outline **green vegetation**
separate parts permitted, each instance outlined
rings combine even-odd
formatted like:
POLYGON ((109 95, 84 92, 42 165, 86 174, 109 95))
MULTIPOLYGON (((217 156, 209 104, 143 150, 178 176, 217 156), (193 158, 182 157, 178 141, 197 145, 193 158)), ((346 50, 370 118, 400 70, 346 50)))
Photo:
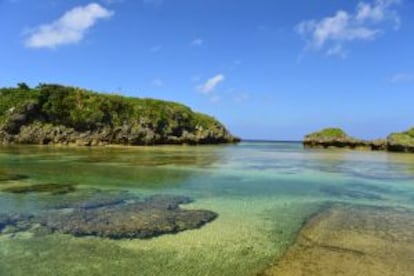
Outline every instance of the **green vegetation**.
POLYGON ((328 138, 332 139, 333 138, 345 138, 349 137, 342 129, 338 128, 326 128, 322 130, 317 132, 312 133, 306 136, 306 138, 316 138, 314 139, 328 138))
POLYGON ((414 127, 405 132, 390 134, 387 139, 365 140, 357 139, 347 135, 341 128, 326 128, 326 129, 306 135, 303 143, 306 148, 337 148, 360 149, 367 149, 376 151, 380 150, 384 150, 398 152, 414 152, 414 127))
POLYGON ((398 133, 393 133, 389 135, 387 141, 388 139, 389 149, 392 151, 397 151, 414 152, 414 128, 412 128, 408 130, 409 131, 398 133))
MULTIPOLYGON (((36 103, 40 105, 42 113, 52 122, 75 128, 77 130, 81 130, 95 128, 101 124, 110 124, 113 126, 122 126, 125 122, 130 123, 139 118, 145 118, 148 124, 152 124, 159 128, 166 128, 170 119, 174 119, 180 122, 182 126, 190 128, 195 124, 201 124, 201 126, 206 128, 215 123, 214 119, 205 115, 194 113, 187 107, 177 103, 151 99, 145 99, 129 98, 116 95, 110 95, 100 94, 78 88, 55 85, 48 85, 42 84, 34 89, 26 88, 26 86, 19 84, 18 88, 10 88, 0 89, 0 118, 4 120, 7 115, 7 111, 13 108, 21 108, 29 103, 36 103)), ((174 127, 178 124, 176 123, 168 127, 174 127)))
POLYGON ((320 131, 312 133, 306 136, 304 142, 304 146, 310 148, 331 148, 329 147, 338 148, 352 148, 350 149, 361 148, 370 147, 370 145, 361 140, 356 139, 347 135, 342 129, 338 128, 326 128, 320 131))
MULTIPOLYGON (((189 108, 179 103, 150 99, 133 98, 110 94, 102 94, 78 88, 52 84, 42 84, 32 89, 23 83, 19 83, 17 88, 0 88, 0 129, 12 135, 17 135, 24 132, 26 136, 21 139, 7 138, 17 142, 31 143, 27 135, 38 135, 39 131, 44 136, 48 136, 54 131, 56 126, 64 127, 80 133, 92 132, 101 134, 105 131, 107 143, 126 144, 190 143, 200 143, 233 142, 237 140, 227 132, 223 125, 210 116, 194 112, 189 108), (118 137, 108 137, 108 134, 121 129, 123 140, 118 137)), ((45 142, 50 142, 55 137, 48 137, 45 142)), ((39 143, 36 139, 33 143, 39 143)))

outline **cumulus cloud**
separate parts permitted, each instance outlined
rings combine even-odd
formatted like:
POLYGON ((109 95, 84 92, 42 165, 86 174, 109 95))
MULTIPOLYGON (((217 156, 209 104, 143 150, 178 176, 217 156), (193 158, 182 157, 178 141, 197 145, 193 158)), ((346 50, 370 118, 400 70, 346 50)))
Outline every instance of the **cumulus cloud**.
POLYGON ((323 51, 328 55, 337 55, 342 56, 346 55, 344 44, 357 40, 373 40, 384 33, 386 25, 391 22, 396 30, 400 25, 400 18, 396 9, 397 5, 401 4, 401 0, 375 0, 372 3, 360 2, 357 6, 354 12, 350 13, 342 10, 337 11, 335 15, 317 20, 317 19, 308 20, 300 22, 296 27, 296 32, 302 36, 307 42, 305 49, 310 50, 323 51))
POLYGON ((191 42, 191 46, 194 46, 199 47, 203 45, 204 44, 204 40, 200 38, 197 38, 192 41, 191 42))
POLYGON ((26 40, 26 46, 33 48, 53 48, 61 45, 78 43, 83 39, 87 31, 96 24, 98 20, 111 17, 114 13, 112 11, 108 10, 96 3, 92 3, 85 6, 78 6, 68 11, 62 16, 53 22, 36 27, 29 32, 29 36, 26 40))
POLYGON ((201 93, 205 94, 209 94, 214 91, 217 86, 225 80, 225 76, 223 74, 219 74, 209 79, 204 83, 199 85, 197 88, 201 93))

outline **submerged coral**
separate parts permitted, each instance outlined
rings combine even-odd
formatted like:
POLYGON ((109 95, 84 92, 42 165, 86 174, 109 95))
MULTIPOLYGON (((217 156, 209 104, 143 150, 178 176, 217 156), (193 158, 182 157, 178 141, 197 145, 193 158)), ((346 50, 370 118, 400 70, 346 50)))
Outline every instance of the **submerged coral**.
POLYGON ((25 230, 29 228, 31 224, 31 220, 33 217, 32 215, 14 214, 0 214, 0 233, 7 227, 11 227, 15 228, 16 231, 20 231, 25 230))
POLYGON ((16 194, 35 193, 49 193, 55 195, 60 194, 64 194, 73 192, 77 189, 76 188, 74 184, 59 184, 48 183, 44 184, 40 184, 21 186, 15 186, 9 187, 2 189, 3 192, 16 193, 16 194))
POLYGON ((347 197, 357 199, 381 200, 383 197, 375 193, 358 189, 354 189, 359 187, 350 185, 354 188, 338 187, 340 186, 328 185, 330 186, 325 186, 320 188, 320 191, 326 194, 337 197, 347 197))
POLYGON ((184 210, 179 208, 179 204, 184 204, 191 201, 188 197, 158 196, 151 197, 143 201, 133 202, 127 202, 119 204, 95 208, 84 209, 78 208, 69 213, 56 211, 45 214, 39 218, 40 224, 54 231, 70 234, 77 236, 85 236, 90 235, 110 238, 114 239, 133 238, 149 238, 168 233, 175 233, 189 229, 198 228, 216 218, 217 214, 211 211, 199 210, 184 210))
POLYGON ((414 212, 406 209, 368 206, 334 205, 329 208, 323 210, 309 220, 300 232, 295 243, 277 264, 266 271, 264 275, 375 275, 411 275, 414 270, 414 263, 411 258, 414 254, 414 212))
POLYGON ((0 174, 0 182, 7 181, 12 181, 28 179, 29 177, 29 176, 21 174, 0 174))
POLYGON ((138 198, 125 191, 105 191, 94 189, 83 189, 78 192, 67 194, 58 195, 54 197, 46 203, 46 208, 51 209, 92 209, 102 207, 107 207, 124 203, 128 200, 134 200, 138 198))
POLYGON ((15 231, 26 230, 35 225, 39 225, 48 233, 56 232, 78 236, 96 236, 114 239, 135 238, 150 238, 169 233, 177 233, 185 230, 198 228, 215 219, 218 215, 212 211, 202 210, 185 210, 180 208, 180 204, 187 204, 193 201, 189 198, 181 196, 156 195, 141 200, 126 193, 108 193, 96 191, 96 193, 83 198, 69 197, 58 204, 51 203, 49 209, 35 216, 22 214, 14 215, 0 215, 0 231, 6 227, 15 227, 15 231), (23 224, 25 227, 16 227, 23 224))

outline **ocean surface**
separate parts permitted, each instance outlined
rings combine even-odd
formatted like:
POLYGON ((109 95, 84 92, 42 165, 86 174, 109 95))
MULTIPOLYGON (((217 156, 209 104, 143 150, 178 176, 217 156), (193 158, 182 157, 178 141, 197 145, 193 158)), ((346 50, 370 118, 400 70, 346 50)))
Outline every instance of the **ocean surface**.
POLYGON ((49 212, 48 208, 66 196, 81 196, 92 191, 127 192, 141 198, 157 195, 175 195, 191 197, 194 201, 181 207, 187 210, 199 209, 213 211, 219 215, 216 219, 197 229, 145 239, 112 239, 94 236, 78 237, 58 232, 37 231, 33 228, 15 232, 6 227, 0 235, 0 275, 256 275, 275 263, 293 243, 298 232, 309 217, 328 202, 340 202, 358 205, 402 207, 414 210, 414 155, 379 152, 336 150, 304 150, 300 143, 290 142, 243 142, 237 145, 209 146, 110 147, 106 148, 74 148, 39 146, 0 147, 0 214, 17 214, 33 215, 49 212), (73 184, 77 191, 64 194, 40 192, 12 193, 9 188, 52 183, 58 185, 73 184))

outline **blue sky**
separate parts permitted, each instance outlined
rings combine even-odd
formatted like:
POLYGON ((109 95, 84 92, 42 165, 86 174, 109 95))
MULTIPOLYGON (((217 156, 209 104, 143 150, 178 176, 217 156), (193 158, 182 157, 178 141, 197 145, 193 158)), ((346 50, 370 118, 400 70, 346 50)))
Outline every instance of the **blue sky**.
POLYGON ((343 127, 349 134, 365 138, 383 137, 393 131, 404 130, 414 125, 414 1, 408 0, 316 0, 308 1, 300 0, 115 0, 87 1, 53 0, 0 0, 0 86, 12 86, 21 81, 33 86, 39 83, 58 83, 77 86, 103 92, 171 100, 184 103, 196 110, 210 114, 222 121, 233 133, 244 138, 267 139, 301 139, 306 133, 327 126, 343 127))

